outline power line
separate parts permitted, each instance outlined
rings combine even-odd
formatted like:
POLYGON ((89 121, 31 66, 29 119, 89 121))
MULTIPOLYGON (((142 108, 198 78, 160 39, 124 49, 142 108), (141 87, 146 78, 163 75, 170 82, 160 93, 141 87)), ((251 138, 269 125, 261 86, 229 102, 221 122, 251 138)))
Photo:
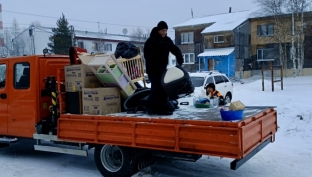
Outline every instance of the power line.
MULTIPOLYGON (((119 24, 109 23, 97 22, 84 20, 70 19, 66 19, 69 20, 74 21, 88 23, 101 24, 110 25, 117 26, 121 26, 138 27, 142 27, 152 29, 153 27, 142 26, 128 25, 119 24)), ((40 15, 28 13, 18 12, 14 11, 2 10, 4 12, 19 14, 33 16, 48 18, 59 19, 59 17, 55 17, 43 15, 40 15)), ((173 32, 175 30, 167 30, 173 32)))

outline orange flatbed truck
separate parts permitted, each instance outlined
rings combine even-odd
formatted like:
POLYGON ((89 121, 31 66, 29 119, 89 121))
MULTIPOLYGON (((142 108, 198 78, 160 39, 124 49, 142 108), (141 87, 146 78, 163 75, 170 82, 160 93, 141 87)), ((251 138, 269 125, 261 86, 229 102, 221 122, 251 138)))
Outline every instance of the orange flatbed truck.
POLYGON ((36 139, 35 150, 86 156, 91 148, 95 148, 94 156, 95 164, 103 176, 107 177, 116 176, 120 177, 133 175, 139 169, 151 165, 156 157, 163 157, 181 160, 196 161, 204 155, 230 158, 234 159, 230 166, 234 171, 238 168, 268 144, 274 142, 277 129, 277 111, 271 107, 246 107, 243 120, 237 121, 222 121, 218 109, 211 109, 181 108, 175 111, 173 115, 160 117, 139 113, 135 114, 119 113, 98 116, 100 115, 69 114, 65 112, 66 94, 64 87, 64 66, 69 65, 70 61, 68 56, 52 55, 42 56, 38 55, 0 59, 0 146, 9 146, 10 143, 17 142, 19 138, 25 138, 36 139))

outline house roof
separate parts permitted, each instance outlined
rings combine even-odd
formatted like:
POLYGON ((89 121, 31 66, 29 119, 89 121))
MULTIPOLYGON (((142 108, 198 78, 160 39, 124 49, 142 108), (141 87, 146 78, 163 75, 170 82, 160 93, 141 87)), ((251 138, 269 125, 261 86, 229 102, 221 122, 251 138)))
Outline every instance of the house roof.
POLYGON ((243 11, 228 13, 219 14, 206 16, 200 17, 192 18, 180 24, 174 26, 174 28, 203 25, 206 24, 212 24, 202 31, 202 33, 207 33, 223 31, 229 31, 234 29, 245 21, 249 18, 252 17, 251 14, 254 10, 250 10, 246 11, 243 11))
POLYGON ((75 33, 76 37, 87 38, 99 38, 108 40, 121 41, 133 41, 135 40, 130 37, 132 36, 118 35, 114 34, 110 34, 94 32, 78 30, 75 30, 75 33))
POLYGON ((229 55, 233 52, 235 48, 233 47, 227 47, 225 48, 219 48, 209 49, 205 49, 205 51, 204 52, 199 54, 198 57, 210 57, 223 56, 227 56, 229 55))
MULTIPOLYGON (((99 38, 108 40, 119 41, 126 41, 130 42, 131 41, 136 41, 130 37, 132 36, 119 35, 115 34, 109 34, 96 32, 83 30, 76 30, 75 28, 75 33, 76 37, 85 38, 90 38, 94 39, 94 38, 98 39, 99 38)), ((53 33, 52 30, 53 27, 41 26, 35 26, 35 28, 36 28, 49 33, 53 33)))

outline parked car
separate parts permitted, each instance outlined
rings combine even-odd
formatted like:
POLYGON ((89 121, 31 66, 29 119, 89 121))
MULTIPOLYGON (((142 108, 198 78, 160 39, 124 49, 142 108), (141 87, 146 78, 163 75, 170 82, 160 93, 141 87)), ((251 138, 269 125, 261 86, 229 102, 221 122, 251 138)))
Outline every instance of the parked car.
POLYGON ((214 83, 216 87, 216 91, 217 90, 224 96, 226 104, 231 102, 233 95, 233 84, 230 80, 225 74, 218 72, 203 72, 199 73, 190 73, 190 76, 195 88, 199 88, 202 95, 205 95, 206 91, 204 87, 210 83, 214 83))
MULTIPOLYGON (((206 95, 206 93, 205 86, 209 84, 210 83, 214 83, 216 87, 216 91, 217 90, 224 96, 226 105, 227 104, 232 102, 231 101, 233 97, 233 84, 228 77, 225 74, 215 71, 208 72, 193 73, 189 73, 192 81, 195 88, 195 92, 194 96, 202 96, 206 95)), ((182 102, 189 102, 189 104, 193 104, 193 100, 190 98, 183 98, 179 99, 180 104, 182 102)))

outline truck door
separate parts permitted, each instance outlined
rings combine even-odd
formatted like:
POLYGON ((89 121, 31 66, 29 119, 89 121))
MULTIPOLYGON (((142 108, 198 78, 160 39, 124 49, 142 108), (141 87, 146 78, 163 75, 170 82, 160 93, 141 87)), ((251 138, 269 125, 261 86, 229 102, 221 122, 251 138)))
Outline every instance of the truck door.
POLYGON ((8 62, 6 61, 0 61, 0 134, 3 133, 7 133, 8 123, 8 101, 7 90, 8 84, 6 83, 8 74, 8 62))
POLYGON ((10 92, 8 96, 9 100, 8 117, 8 134, 12 136, 28 137, 32 137, 35 130, 35 124, 37 119, 38 111, 37 105, 38 93, 38 80, 36 64, 36 58, 30 57, 22 57, 19 59, 9 61, 10 69, 11 70, 9 79, 14 82, 10 85, 10 92))

